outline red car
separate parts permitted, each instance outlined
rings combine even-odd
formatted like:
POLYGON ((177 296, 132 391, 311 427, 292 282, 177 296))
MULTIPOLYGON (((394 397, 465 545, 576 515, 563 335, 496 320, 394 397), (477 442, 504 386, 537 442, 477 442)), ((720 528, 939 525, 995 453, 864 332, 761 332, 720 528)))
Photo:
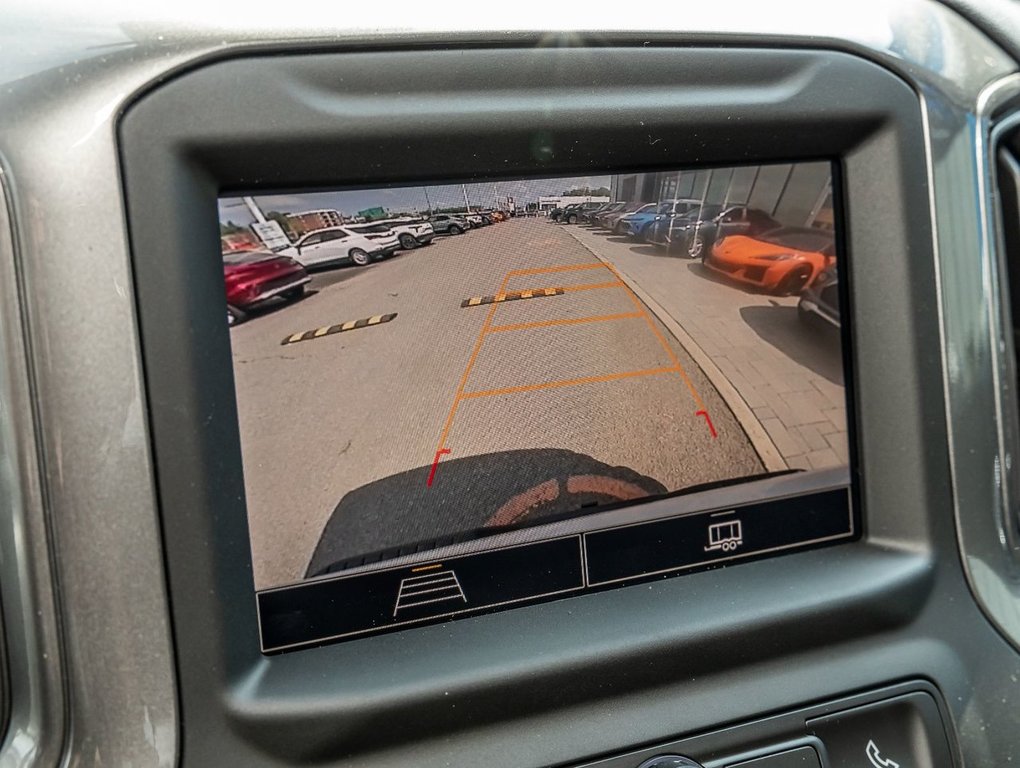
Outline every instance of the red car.
POLYGON ((238 251, 223 254, 224 272, 228 310, 228 324, 232 326, 247 318, 246 311, 256 308, 278 298, 287 301, 296 299, 303 295, 306 285, 310 279, 304 267, 291 258, 264 251, 238 251))
POLYGON ((753 237, 745 234, 726 236, 716 242, 703 262, 705 266, 736 281, 750 284, 772 293, 785 296, 798 294, 812 283, 821 272, 835 263, 835 247, 832 233, 820 229, 789 227, 781 227, 753 237))

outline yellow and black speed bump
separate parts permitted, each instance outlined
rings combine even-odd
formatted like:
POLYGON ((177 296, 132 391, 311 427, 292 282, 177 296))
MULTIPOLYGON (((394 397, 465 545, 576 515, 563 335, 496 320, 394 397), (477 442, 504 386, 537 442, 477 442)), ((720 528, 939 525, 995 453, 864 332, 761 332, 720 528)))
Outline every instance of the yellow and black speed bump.
POLYGON ((491 296, 477 297, 462 300, 462 308, 526 299, 561 295, 565 292, 563 288, 544 288, 537 289, 503 293, 491 296))
POLYGON ((355 321, 350 321, 340 324, 322 327, 304 332, 292 334, 282 340, 281 345, 285 345, 319 338, 338 333, 377 325, 389 322, 398 316, 396 312, 391 314, 379 315, 355 321))

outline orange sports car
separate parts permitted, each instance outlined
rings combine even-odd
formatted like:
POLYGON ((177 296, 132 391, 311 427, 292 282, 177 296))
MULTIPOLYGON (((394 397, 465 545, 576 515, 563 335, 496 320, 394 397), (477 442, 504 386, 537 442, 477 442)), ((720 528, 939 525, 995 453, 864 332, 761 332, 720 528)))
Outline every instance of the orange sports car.
POLYGON ((835 263, 834 239, 830 232, 812 228, 783 227, 752 237, 741 235, 727 236, 716 242, 702 262, 705 266, 737 281, 750 284, 779 295, 795 295, 811 284, 823 270, 835 263))

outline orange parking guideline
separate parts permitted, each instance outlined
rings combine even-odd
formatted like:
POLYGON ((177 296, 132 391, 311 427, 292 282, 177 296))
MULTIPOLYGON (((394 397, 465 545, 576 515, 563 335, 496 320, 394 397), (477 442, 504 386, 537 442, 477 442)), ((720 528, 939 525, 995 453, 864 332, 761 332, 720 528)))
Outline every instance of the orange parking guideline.
POLYGON ((528 269, 514 270, 509 273, 509 277, 521 276, 537 274, 557 273, 567 271, 579 271, 606 268, 605 264, 599 262, 597 263, 589 263, 528 269))
MULTIPOLYGON (((561 290, 572 292, 623 287, 638 311, 630 313, 532 322, 495 326, 491 325, 500 302, 492 303, 461 378, 439 440, 437 454, 443 449, 461 400, 492 396, 514 394, 586 384, 598 383, 665 373, 678 373, 684 381, 699 408, 705 411, 705 405, 679 360, 638 297, 626 284, 612 264, 600 262, 596 264, 583 264, 510 271, 505 275, 496 296, 504 296, 511 277, 524 275, 588 270, 604 268, 611 272, 616 279, 612 281, 571 286, 563 286, 561 290), (643 317, 672 362, 671 366, 623 372, 472 392, 463 391, 488 333, 643 317)), ((530 289, 537 292, 545 289, 530 289)))
POLYGON ((488 329, 488 333, 523 330, 566 325, 574 325, 605 321, 610 321, 643 317, 639 312, 626 313, 559 319, 494 326, 488 329))
MULTIPOLYGON (((461 400, 464 396, 464 387, 490 328, 499 303, 495 302, 491 305, 457 388, 456 393, 441 434, 436 453, 443 449, 461 400)), ((562 271, 603 268, 608 266, 600 262, 596 264, 564 265, 559 267, 541 268, 534 271, 528 270, 519 270, 507 272, 496 295, 505 294, 510 278, 517 275, 562 271)), ((625 285, 614 272, 617 280, 609 282, 563 287, 563 291, 579 291, 620 287, 625 285)), ((532 289, 537 292, 545 289, 532 289)))
MULTIPOLYGON (((493 303, 490 307, 471 354, 457 388, 453 402, 444 425, 438 445, 437 453, 443 448, 464 391, 468 378, 482 346, 486 334, 491 324, 497 308, 499 307, 499 303, 493 303)), ((504 277, 498 293, 504 293, 510 278, 509 274, 504 277)))
POLYGON ((680 370, 675 366, 646 369, 594 376, 548 382, 497 389, 461 393, 461 399, 471 399, 499 395, 515 394, 527 392, 585 384, 605 382, 665 373, 674 373, 680 370))
POLYGON ((644 317, 648 325, 674 364, 677 371, 686 384, 699 409, 708 411, 704 403, 677 357, 645 308, 639 297, 625 284, 617 271, 612 265, 607 263, 606 267, 618 278, 638 310, 644 317))

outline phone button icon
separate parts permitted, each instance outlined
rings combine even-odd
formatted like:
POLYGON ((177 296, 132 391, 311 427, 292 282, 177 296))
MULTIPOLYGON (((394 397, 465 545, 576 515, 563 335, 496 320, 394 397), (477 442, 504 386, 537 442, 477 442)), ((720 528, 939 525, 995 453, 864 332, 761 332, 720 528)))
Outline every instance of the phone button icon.
POLYGON ((900 768, 899 763, 889 758, 884 758, 880 753, 879 749, 873 740, 869 740, 866 747, 865 752, 869 760, 874 768, 900 768))
POLYGON ((820 739, 824 745, 830 768, 954 768, 954 761, 937 703, 932 696, 924 692, 912 692, 874 703, 857 707, 808 721, 808 730, 820 739))

